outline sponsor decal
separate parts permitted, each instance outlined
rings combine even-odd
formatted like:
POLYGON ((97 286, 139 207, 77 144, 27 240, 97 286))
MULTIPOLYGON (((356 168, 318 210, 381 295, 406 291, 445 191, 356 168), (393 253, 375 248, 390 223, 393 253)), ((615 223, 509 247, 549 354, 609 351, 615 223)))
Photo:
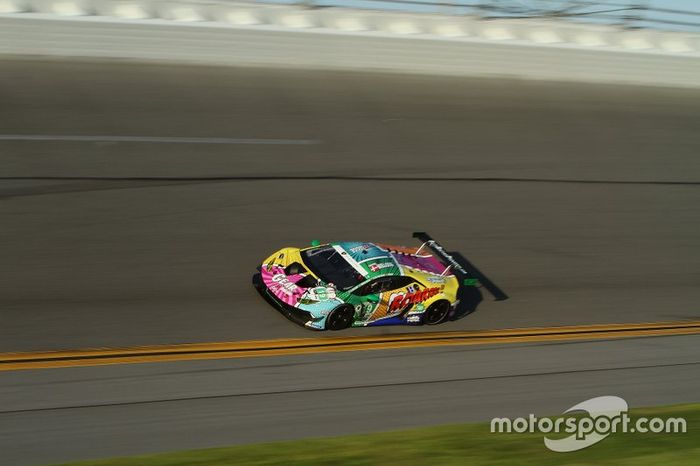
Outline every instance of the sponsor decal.
POLYGON ((374 263, 370 264, 369 269, 373 272, 377 272, 383 269, 395 267, 394 263, 392 262, 384 262, 380 263, 374 263))
POLYGON ((354 247, 349 249, 351 253, 358 253, 369 249, 368 245, 364 244, 363 245, 354 247))
POLYGON ((301 289, 291 281, 283 274, 275 274, 271 279, 276 285, 271 286, 270 288, 273 292, 278 290, 290 296, 296 293, 299 293, 301 289))
POLYGON ((429 275, 430 276, 425 277, 428 282, 439 284, 444 284, 446 280, 445 279, 445 278, 437 276, 433 276, 429 275))
POLYGON ((439 293, 440 289, 441 288, 436 287, 432 288, 427 288, 423 290, 405 294, 399 294, 393 297, 390 304, 389 309, 390 312, 402 309, 410 304, 417 304, 426 301, 439 293))
POLYGON ((420 315, 409 315, 406 320, 409 323, 419 323, 421 319, 420 315))
POLYGON ((331 287, 318 287, 314 288, 311 288, 306 291, 302 297, 300 301, 314 301, 318 302, 330 300, 336 298, 336 292, 335 288, 331 287))

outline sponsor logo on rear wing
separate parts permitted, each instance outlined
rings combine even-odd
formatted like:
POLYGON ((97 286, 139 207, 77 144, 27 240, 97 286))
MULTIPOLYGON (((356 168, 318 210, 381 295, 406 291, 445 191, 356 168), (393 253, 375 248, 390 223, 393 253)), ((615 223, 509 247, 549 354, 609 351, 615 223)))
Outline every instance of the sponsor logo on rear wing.
POLYGON ((478 282, 498 300, 503 300, 508 299, 508 295, 496 285, 459 252, 449 252, 426 232, 414 232, 412 236, 419 239, 423 242, 419 251, 424 248, 428 248, 436 255, 446 263, 447 267, 443 273, 443 275, 451 270, 458 277, 461 286, 475 286, 478 282))

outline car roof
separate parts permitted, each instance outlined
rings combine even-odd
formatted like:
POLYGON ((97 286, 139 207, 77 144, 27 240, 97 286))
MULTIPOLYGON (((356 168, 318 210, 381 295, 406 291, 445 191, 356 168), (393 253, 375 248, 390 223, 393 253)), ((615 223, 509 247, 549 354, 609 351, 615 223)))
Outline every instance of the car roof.
POLYGON ((401 267, 390 252, 381 248, 373 243, 365 242, 336 242, 331 244, 335 249, 340 249, 344 252, 343 256, 348 263, 364 275, 365 281, 384 276, 398 276, 402 275, 401 267))

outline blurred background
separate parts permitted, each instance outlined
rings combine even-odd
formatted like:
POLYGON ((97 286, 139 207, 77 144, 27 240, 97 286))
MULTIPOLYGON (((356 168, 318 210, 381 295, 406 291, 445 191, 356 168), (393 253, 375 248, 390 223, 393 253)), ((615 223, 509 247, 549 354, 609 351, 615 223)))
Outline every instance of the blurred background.
POLYGON ((505 0, 442 2, 426 0, 319 0, 300 1, 290 0, 267 0, 266 3, 295 4, 310 7, 339 7, 449 14, 474 16, 484 19, 560 18, 569 21, 579 21, 590 23, 621 25, 625 27, 696 31, 700 24, 697 3, 691 0, 621 0, 617 1, 563 0, 505 0))
MULTIPOLYGON (((185 0, 0 0, 0 367, 0 464, 35 465, 187 449, 371 432, 442 424, 487 421, 494 416, 555 415, 590 397, 619 395, 636 407, 698 402, 697 335, 556 342, 536 341, 480 346, 446 346, 226 359, 211 355, 218 344, 306 338, 315 343, 327 338, 446 332, 546 328, 674 322, 696 325, 700 318, 700 224, 698 215, 700 171, 700 7, 694 1, 548 1, 432 2, 425 0, 244 2, 185 0), (413 245, 412 231, 428 231, 445 246, 464 253, 511 296, 507 302, 484 301, 473 316, 436 327, 386 327, 315 333, 294 325, 264 302, 251 286, 249 278, 263 259, 280 247, 343 240, 413 245), (185 344, 200 344, 211 356, 137 364, 139 351, 166 353, 185 344), (105 366, 86 362, 99 360, 108 349, 125 358, 105 366), (17 369, 18 358, 37 364, 17 369)), ((328 457, 277 457, 278 461, 310 464, 328 457)), ((206 464, 244 464, 259 459, 256 455, 206 464)), ((669 450, 662 441, 644 454, 669 450)), ((392 461, 366 457, 365 464, 392 461)))

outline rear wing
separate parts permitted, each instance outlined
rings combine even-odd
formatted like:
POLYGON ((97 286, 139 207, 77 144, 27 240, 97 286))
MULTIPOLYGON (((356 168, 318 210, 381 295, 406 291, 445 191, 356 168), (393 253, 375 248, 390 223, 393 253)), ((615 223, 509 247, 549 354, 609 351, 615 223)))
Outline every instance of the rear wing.
POLYGON ((421 240, 423 243, 418 251, 427 248, 444 262, 447 266, 445 273, 451 271, 459 280, 460 286, 467 285, 465 286, 480 284, 498 301, 508 299, 508 296, 495 284, 479 270, 466 258, 460 252, 448 252, 435 240, 431 236, 425 232, 414 232, 412 236, 421 240))

